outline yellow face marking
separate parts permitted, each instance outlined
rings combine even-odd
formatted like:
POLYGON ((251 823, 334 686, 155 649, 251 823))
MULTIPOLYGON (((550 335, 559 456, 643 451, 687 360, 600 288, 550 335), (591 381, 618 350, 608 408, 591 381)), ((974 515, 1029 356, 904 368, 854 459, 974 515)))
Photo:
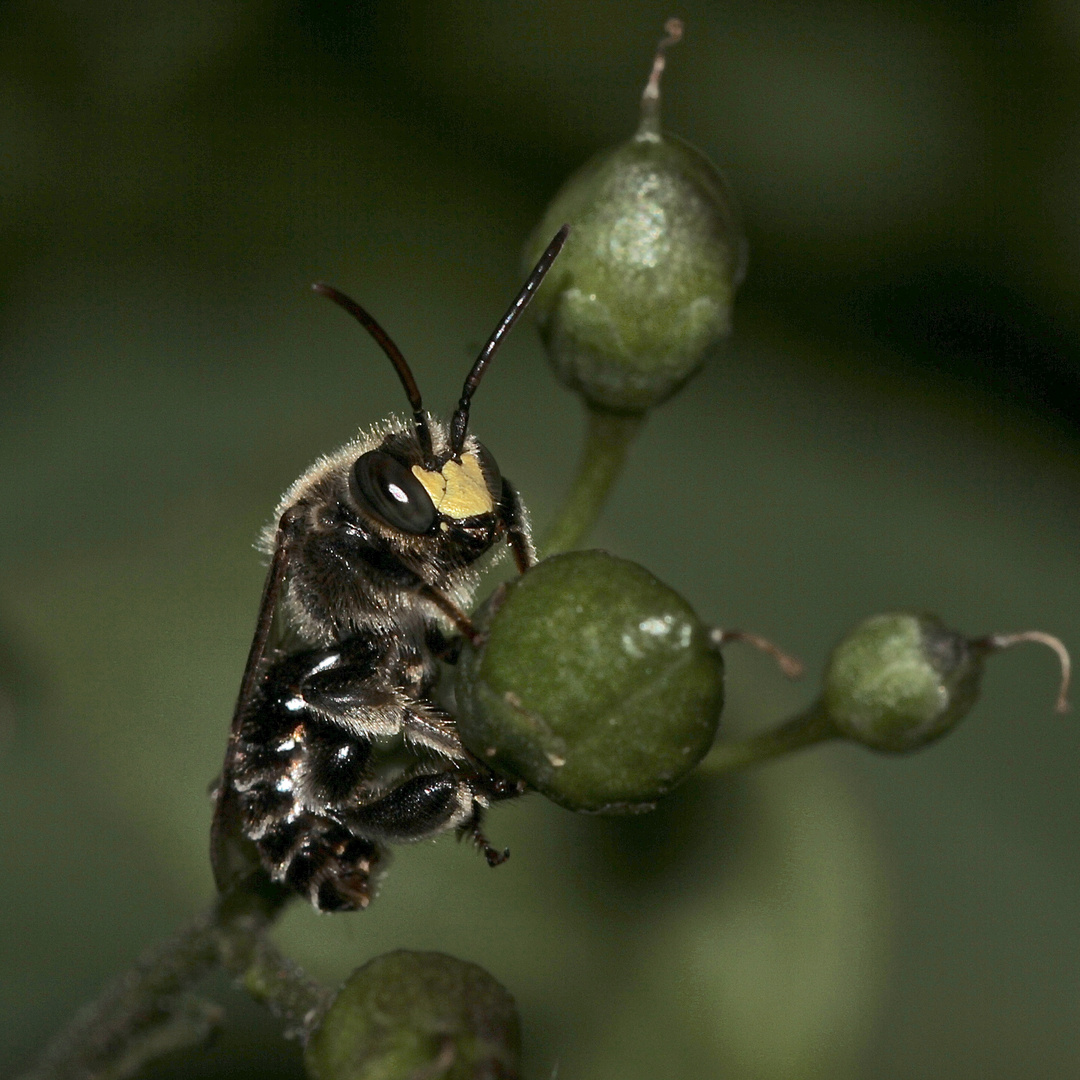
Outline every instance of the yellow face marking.
POLYGON ((412 466, 412 472, 427 491, 439 514, 458 520, 493 512, 494 504, 475 453, 465 453, 460 464, 452 460, 447 461, 440 473, 426 470, 417 465, 412 466))

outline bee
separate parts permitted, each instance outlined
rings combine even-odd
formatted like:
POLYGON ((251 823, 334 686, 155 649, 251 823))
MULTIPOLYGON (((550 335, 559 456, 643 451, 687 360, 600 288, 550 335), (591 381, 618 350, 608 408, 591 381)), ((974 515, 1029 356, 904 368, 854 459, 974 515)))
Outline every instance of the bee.
POLYGON ((493 456, 468 429, 470 401, 500 343, 534 294, 568 236, 565 226, 552 241, 476 360, 448 425, 425 411, 411 368, 385 331, 354 301, 327 284, 312 287, 354 315, 394 365, 412 410, 411 419, 390 418, 314 464, 286 492, 261 542, 270 563, 220 778, 215 785, 211 850, 216 884, 223 893, 262 874, 325 911, 366 908, 391 844, 429 838, 451 830, 471 839, 493 867, 509 856, 491 845, 482 831, 483 812, 494 802, 521 795, 525 785, 495 774, 462 745, 453 716, 433 698, 442 661, 454 662, 464 639, 479 637, 467 613, 477 584, 476 562, 504 540, 522 573, 536 561, 527 514, 515 487, 501 475, 493 456))

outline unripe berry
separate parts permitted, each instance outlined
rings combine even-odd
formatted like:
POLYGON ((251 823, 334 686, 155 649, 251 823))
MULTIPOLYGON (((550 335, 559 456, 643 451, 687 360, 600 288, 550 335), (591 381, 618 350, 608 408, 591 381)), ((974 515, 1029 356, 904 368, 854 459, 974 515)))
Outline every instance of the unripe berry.
POLYGON ((519 1076, 520 1023, 512 996, 482 968, 443 954, 400 950, 377 957, 352 973, 307 1044, 304 1063, 311 1080, 379 1080, 423 1076, 448 1080, 474 1080, 477 1076, 514 1080, 519 1076))
POLYGON ((1062 682, 1057 708, 1064 712, 1069 678, 1069 656, 1058 639, 1037 631, 970 639, 950 630, 933 614, 890 613, 871 617, 854 629, 833 651, 826 670, 822 704, 829 721, 838 733, 881 752, 905 752, 917 749, 943 736, 968 713, 977 699, 986 655, 1021 642, 1034 641, 1053 647, 1062 663, 1062 682))
POLYGON ((686 601, 640 566, 599 551, 577 551, 544 560, 498 594, 477 619, 485 639, 479 648, 466 648, 456 668, 456 715, 463 742, 479 759, 524 781, 561 805, 573 810, 614 813, 647 810, 690 772, 713 745, 723 701, 723 662, 708 633, 686 601))
POLYGON ((643 98, 641 126, 631 141, 600 154, 571 177, 552 202, 525 251, 530 267, 555 228, 567 221, 572 232, 560 258, 532 305, 550 359, 559 378, 597 407, 618 412, 641 412, 667 399, 701 366, 708 346, 730 333, 733 297, 745 269, 745 244, 734 200, 721 174, 703 155, 678 138, 662 133, 659 121, 659 79, 666 47, 681 38, 681 22, 670 20, 643 98))

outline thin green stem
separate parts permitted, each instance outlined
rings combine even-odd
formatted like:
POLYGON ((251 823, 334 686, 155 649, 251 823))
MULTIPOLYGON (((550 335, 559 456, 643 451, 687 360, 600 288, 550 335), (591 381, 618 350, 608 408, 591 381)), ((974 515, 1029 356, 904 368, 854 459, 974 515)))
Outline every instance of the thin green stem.
POLYGON ((643 416, 612 413, 587 406, 588 425, 585 445, 575 480, 542 549, 544 557, 576 548, 594 526, 608 493, 624 464, 628 449, 643 422, 643 416))
POLYGON ((311 978, 294 962, 280 953, 267 938, 263 937, 257 943, 246 970, 242 972, 245 987, 252 997, 264 1004, 284 1025, 284 1033, 287 1038, 300 1038, 305 1041, 321 1020, 333 1000, 334 992, 311 978))
POLYGON ((67 1028, 55 1038, 23 1080, 125 1080, 165 1053, 203 1042, 219 1023, 222 1010, 191 995, 190 989, 218 966, 253 983, 253 993, 291 1026, 294 1034, 306 1034, 322 1013, 328 994, 293 965, 279 956, 265 935, 285 904, 285 893, 257 885, 219 899, 210 910, 189 923, 167 940, 143 954, 132 969, 112 983, 96 1001, 82 1009, 67 1028))
POLYGON ((183 1024, 180 1018, 191 1009, 177 1010, 174 1006, 188 988, 212 970, 219 961, 216 910, 189 922, 164 943, 143 954, 132 969, 111 984, 98 1000, 79 1011, 67 1029, 51 1042, 34 1068, 21 1080, 63 1080, 86 1076, 118 1078, 131 1075, 159 1053, 192 1044, 207 1033, 197 1024, 183 1024))
POLYGON ((717 743, 699 767, 699 771, 707 775, 720 775, 737 771, 829 739, 838 738, 839 734, 829 720, 819 701, 805 711, 782 723, 777 727, 744 740, 717 743))

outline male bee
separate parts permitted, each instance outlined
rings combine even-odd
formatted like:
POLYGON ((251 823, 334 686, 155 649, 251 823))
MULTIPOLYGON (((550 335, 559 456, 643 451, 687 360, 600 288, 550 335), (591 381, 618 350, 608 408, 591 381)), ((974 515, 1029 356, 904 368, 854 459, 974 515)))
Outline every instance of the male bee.
POLYGON ((492 455, 468 430, 470 401, 495 351, 544 278, 568 235, 565 226, 552 241, 473 365, 449 425, 424 411, 418 386, 401 352, 364 308, 328 285, 313 286, 355 316, 393 362, 411 407, 411 420, 389 419, 316 463, 288 489, 262 542, 271 562, 215 798, 212 855, 216 883, 223 892, 258 873, 309 898, 320 911, 365 908, 389 843, 426 839, 452 829, 471 838, 493 866, 508 857, 489 843, 481 830, 484 811, 492 802, 522 794, 524 785, 495 774, 462 746, 453 717, 433 699, 441 661, 454 661, 463 637, 477 637, 467 612, 477 581, 474 563, 504 539, 522 573, 535 561, 526 512, 514 487, 501 475, 492 455))

